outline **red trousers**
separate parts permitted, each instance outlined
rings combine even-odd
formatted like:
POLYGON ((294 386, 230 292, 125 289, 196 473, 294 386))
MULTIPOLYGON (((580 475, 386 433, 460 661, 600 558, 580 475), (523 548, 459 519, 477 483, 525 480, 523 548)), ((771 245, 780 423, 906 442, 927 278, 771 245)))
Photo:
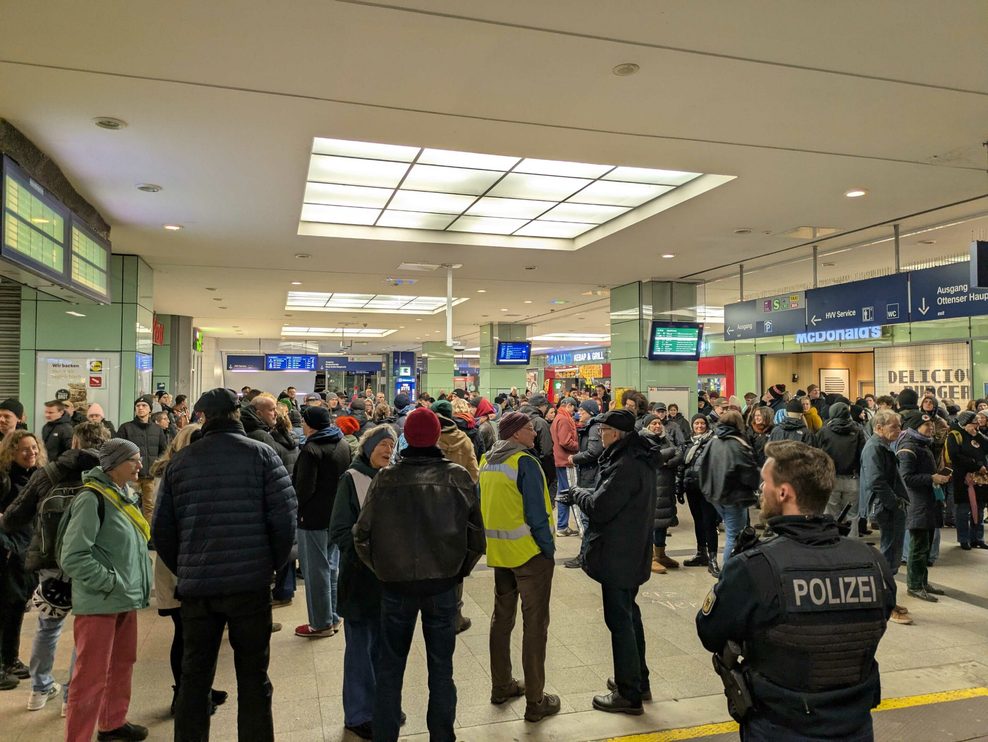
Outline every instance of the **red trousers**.
POLYGON ((74 631, 76 659, 69 697, 66 725, 66 742, 91 742, 97 723, 99 731, 110 731, 125 724, 131 695, 131 680, 137 652, 137 618, 136 611, 115 614, 75 616, 74 631))

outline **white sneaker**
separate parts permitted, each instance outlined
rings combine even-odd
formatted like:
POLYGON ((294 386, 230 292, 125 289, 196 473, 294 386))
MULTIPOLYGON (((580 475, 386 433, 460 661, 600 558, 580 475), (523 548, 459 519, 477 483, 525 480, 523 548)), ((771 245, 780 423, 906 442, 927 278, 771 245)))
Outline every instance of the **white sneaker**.
POLYGON ((55 696, 61 691, 61 687, 57 682, 53 682, 51 688, 47 691, 32 691, 26 708, 30 711, 40 710, 45 707, 48 701, 55 696))

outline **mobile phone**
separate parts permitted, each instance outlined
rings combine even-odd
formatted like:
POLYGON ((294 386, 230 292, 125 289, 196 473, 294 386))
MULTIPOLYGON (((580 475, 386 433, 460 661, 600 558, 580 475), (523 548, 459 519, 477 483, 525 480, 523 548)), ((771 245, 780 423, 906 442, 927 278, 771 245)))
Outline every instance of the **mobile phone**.
POLYGON ((953 469, 950 467, 942 467, 937 473, 941 475, 951 477, 953 473, 953 469))

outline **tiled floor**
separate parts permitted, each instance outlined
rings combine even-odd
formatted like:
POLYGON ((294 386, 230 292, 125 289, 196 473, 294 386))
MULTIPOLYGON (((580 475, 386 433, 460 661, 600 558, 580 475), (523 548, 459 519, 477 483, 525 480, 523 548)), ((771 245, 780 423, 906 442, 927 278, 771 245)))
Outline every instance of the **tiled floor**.
MULTIPOLYGON (((533 726, 523 721, 524 698, 498 707, 489 704, 489 660, 486 627, 490 615, 493 573, 482 564, 465 583, 465 614, 473 619, 473 628, 458 637, 454 666, 458 695, 457 721, 459 739, 474 742, 527 739, 577 741, 727 720, 721 687, 695 634, 692 620, 713 580, 703 569, 680 569, 651 579, 640 592, 654 700, 642 717, 611 716, 590 710, 592 695, 604 691, 605 680, 612 672, 609 635, 603 623, 598 586, 578 570, 563 569, 561 562, 576 552, 577 538, 560 538, 553 592, 547 663, 548 690, 562 696, 562 714, 533 726)), ((933 605, 902 597, 917 622, 912 626, 890 625, 879 652, 886 696, 905 695, 988 684, 988 552, 963 552, 951 542, 953 531, 945 529, 943 556, 930 578, 955 594, 933 605)), ((295 637, 291 629, 305 620, 304 594, 298 593, 292 606, 274 611, 285 629, 272 637, 270 673, 275 690, 274 713, 278 740, 349 740, 343 729, 341 700, 343 633, 329 639, 307 640, 295 637)), ((172 738, 172 723, 168 715, 172 681, 168 661, 172 624, 151 608, 139 616, 139 659, 135 669, 130 719, 150 727, 152 741, 172 738)), ((0 693, 0 740, 42 742, 61 739, 63 726, 57 702, 36 713, 25 709, 30 684, 24 681, 18 689, 0 693)), ((428 740, 425 723, 426 679, 424 654, 420 635, 414 643, 405 679, 406 735, 415 740, 428 740)), ((237 739, 235 684, 231 653, 226 645, 220 658, 215 687, 231 691, 231 700, 214 715, 212 740, 237 739)), ((692 527, 686 522, 673 533, 669 550, 679 558, 692 552, 692 527)), ((59 647, 55 676, 62 679, 67 671, 71 642, 71 620, 59 647)), ((36 621, 33 613, 26 617, 21 653, 27 662, 36 621)), ((513 638, 516 673, 520 673, 520 619, 513 638)))

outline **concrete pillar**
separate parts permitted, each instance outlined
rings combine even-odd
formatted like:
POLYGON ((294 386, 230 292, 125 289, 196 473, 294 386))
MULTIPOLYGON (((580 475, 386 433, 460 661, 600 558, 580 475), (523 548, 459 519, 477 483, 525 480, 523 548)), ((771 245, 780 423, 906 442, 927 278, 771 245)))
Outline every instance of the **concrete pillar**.
POLYGON ((528 339, 528 325, 505 323, 489 323, 480 327, 480 351, 479 368, 480 376, 478 388, 482 396, 490 401, 500 392, 507 392, 514 386, 521 392, 525 390, 528 366, 496 366, 497 345, 499 340, 523 341, 528 339))
POLYGON ((423 342, 422 351, 421 391, 425 391, 435 398, 442 392, 451 393, 453 388, 454 364, 454 351, 442 341, 423 342))
POLYGON ((163 388, 174 396, 178 394, 191 395, 193 359, 192 336, 193 330, 192 317, 177 315, 154 315, 164 328, 164 336, 162 344, 153 346, 153 391, 157 391, 159 385, 164 384, 163 388))

